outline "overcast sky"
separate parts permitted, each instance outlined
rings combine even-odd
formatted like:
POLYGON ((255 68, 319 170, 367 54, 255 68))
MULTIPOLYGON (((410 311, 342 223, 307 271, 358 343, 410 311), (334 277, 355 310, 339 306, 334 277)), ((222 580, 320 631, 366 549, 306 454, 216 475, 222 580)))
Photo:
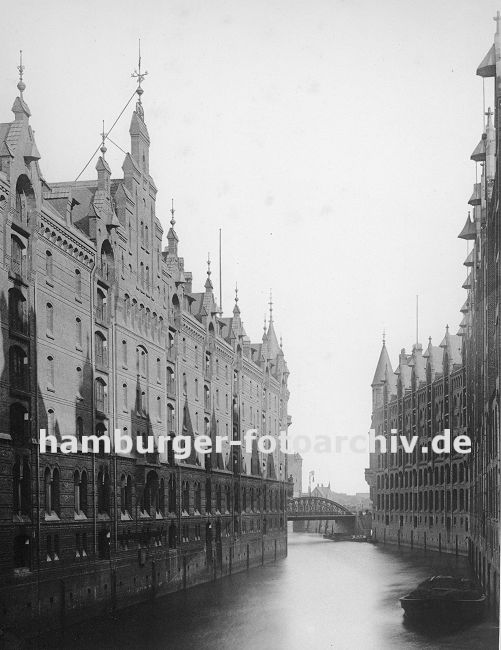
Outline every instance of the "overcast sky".
MULTIPOLYGON (((415 294, 420 295, 420 339, 425 345, 430 334, 438 345, 448 322, 455 334, 464 298, 466 243, 456 238, 465 221, 476 165, 468 159, 482 132, 482 81, 474 72, 494 39, 496 2, 477 0, 408 1, 264 0, 159 1, 93 0, 62 2, 16 2, 16 10, 2 14, 2 65, 0 69, 0 122, 10 121, 16 89, 19 48, 24 52, 26 100, 30 107, 44 175, 48 181, 74 180, 99 143, 102 119, 108 129, 135 89, 130 75, 137 65, 137 39, 141 36, 143 66, 149 73, 144 83, 143 105, 151 140, 150 171, 158 188, 157 214, 167 229, 171 196, 175 197, 178 235, 186 269, 194 272, 194 290, 202 290, 208 250, 216 258, 219 227, 223 232, 223 306, 226 313, 233 307, 233 286, 238 280, 242 318, 252 341, 260 340, 269 291, 273 287, 275 326, 282 338, 290 370, 292 435, 365 435, 370 425, 372 378, 379 354, 383 327, 393 362, 403 346, 409 351, 415 339, 415 294)), ((341 492, 367 491, 363 473, 367 456, 346 452, 342 454, 305 454, 305 472, 315 468, 317 478, 341 492)), ((130 105, 110 137, 125 150, 129 150, 130 105)), ((107 157, 115 177, 120 177, 123 154, 109 143, 107 157)), ((82 178, 95 178, 94 160, 82 178)), ((486 82, 488 99, 492 92, 492 79, 486 82)))

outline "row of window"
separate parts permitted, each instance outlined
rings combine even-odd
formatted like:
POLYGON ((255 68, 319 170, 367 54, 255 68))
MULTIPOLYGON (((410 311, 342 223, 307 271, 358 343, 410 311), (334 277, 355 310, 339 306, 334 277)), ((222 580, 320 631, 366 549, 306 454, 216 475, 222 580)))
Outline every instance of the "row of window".
MULTIPOLYGON (((391 489, 401 487, 416 487, 424 485, 441 485, 451 483, 451 468, 449 464, 427 468, 397 473, 393 473, 383 476, 378 474, 376 480, 376 485, 377 489, 391 489)), ((452 483, 468 481, 469 472, 467 463, 452 464, 452 483)))
MULTIPOLYGON (((170 476, 167 486, 167 512, 165 500, 166 488, 164 480, 153 470, 148 473, 144 487, 139 493, 137 505, 139 512, 146 516, 170 512, 175 513, 177 509, 177 481, 174 475, 170 476)), ((240 498, 243 511, 267 510, 274 511, 283 510, 285 505, 283 492, 277 489, 245 488, 234 485, 233 495, 235 510, 240 512, 240 498)), ((31 472, 28 458, 17 457, 13 467, 13 514, 31 516, 31 472)), ((55 519, 61 517, 61 481, 59 467, 45 467, 44 474, 44 501, 43 506, 46 519, 55 519)), ((89 480, 87 471, 76 469, 73 474, 73 503, 75 516, 89 516, 89 480)), ((181 488, 181 510, 183 514, 189 514, 191 506, 196 515, 202 513, 202 485, 200 481, 183 481, 181 488)), ((99 468, 97 476, 97 515, 111 515, 111 484, 110 475, 107 468, 99 468)), ((120 478, 120 508, 122 515, 133 515, 133 480, 130 474, 123 473, 120 478)), ((223 513, 231 510, 232 498, 230 484, 218 484, 214 487, 215 510, 223 513)), ((208 478, 205 482, 204 506, 206 513, 213 512, 213 482, 208 478)))
POLYGON ((469 494, 468 489, 455 489, 451 491, 426 491, 418 493, 395 493, 384 495, 378 494, 376 498, 376 506, 378 510, 395 510, 400 511, 407 510, 428 511, 459 510, 461 511, 468 510, 468 498, 469 494))

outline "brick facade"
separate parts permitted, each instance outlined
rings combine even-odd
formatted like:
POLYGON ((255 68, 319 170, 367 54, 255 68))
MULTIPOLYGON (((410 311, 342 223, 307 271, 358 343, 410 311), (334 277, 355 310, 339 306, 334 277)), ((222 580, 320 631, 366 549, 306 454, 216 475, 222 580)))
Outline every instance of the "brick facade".
POLYGON ((65 617, 100 611, 229 573, 286 554, 286 458, 278 449, 272 455, 234 445, 250 427, 275 438, 288 427, 288 369, 271 320, 260 342, 253 345, 243 328, 237 299, 231 317, 223 317, 214 298, 209 268, 203 292, 196 292, 179 252, 174 209, 164 251, 162 227, 155 211, 156 187, 149 173, 149 139, 140 92, 130 125, 131 153, 124 157, 123 178, 113 179, 102 146, 94 181, 47 183, 41 173, 23 84, 13 106, 14 121, 0 125, 0 326, 0 606, 2 625, 31 628, 55 625, 65 617), (175 461, 171 441, 181 433, 193 437, 200 434, 228 436, 219 454, 193 454, 185 461, 175 461), (170 438, 165 452, 121 453, 113 448, 114 432, 118 428, 134 441, 150 436, 170 438), (82 452, 81 438, 93 434, 111 439, 112 454, 82 452), (39 453, 38 434, 42 428, 59 440, 57 453, 39 453), (62 435, 71 435, 78 443, 77 453, 61 454, 62 435))

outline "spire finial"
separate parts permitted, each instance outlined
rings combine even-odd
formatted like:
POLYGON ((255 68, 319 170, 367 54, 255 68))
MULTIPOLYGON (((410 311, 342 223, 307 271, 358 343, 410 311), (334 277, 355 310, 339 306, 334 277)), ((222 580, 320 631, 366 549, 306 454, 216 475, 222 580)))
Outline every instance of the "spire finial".
POLYGON ((208 266, 207 271, 207 275, 210 279, 211 272, 210 265, 211 267, 210 252, 208 252, 207 265, 208 266))
POLYGON ((23 99, 23 93, 26 88, 26 86, 24 82, 23 81, 23 74, 25 67, 23 64, 22 55, 22 50, 20 50, 20 62, 17 68, 19 72, 19 81, 17 85, 20 94, 20 98, 23 99))
POLYGON ((100 149, 103 159, 104 159, 107 149, 105 145, 105 141, 107 136, 104 129, 104 119, 102 122, 102 130, 101 134, 102 142, 100 149))
POLYGON ((498 9, 496 16, 492 18, 496 23, 496 34, 498 34, 500 33, 500 29, 501 15, 500 11, 498 9))
POLYGON ((142 106, 141 97, 144 92, 141 85, 145 77, 149 73, 146 71, 142 72, 141 67, 141 42, 139 38, 138 55, 138 68, 133 71, 135 72, 131 74, 131 77, 136 79, 138 86, 136 90, 136 94, 138 95, 138 100, 136 104, 136 110, 140 115, 143 120, 144 116, 144 112, 142 106))
POLYGON ((267 316, 265 312, 264 317, 264 325, 263 327, 264 335, 266 335, 267 327, 267 316))
POLYGON ((239 300, 238 295, 238 286, 236 281, 235 286, 235 304, 237 304, 239 300))
POLYGON ((386 334, 385 328, 384 330, 383 328, 382 337, 382 342, 383 346, 385 346, 386 334))
POLYGON ((273 303, 272 294, 272 290, 270 287, 270 298, 269 303, 270 321, 270 325, 272 324, 273 320, 273 303))
POLYGON ((174 216, 175 212, 174 205, 174 200, 172 197, 171 202, 171 209, 170 211, 172 216, 170 222, 173 229, 176 222, 174 216))
POLYGON ((486 113, 485 111, 485 116, 487 116, 487 123, 488 127, 491 123, 491 120, 493 113, 490 106, 488 109, 486 113))
POLYGON ((282 335, 280 335, 280 348, 283 349, 283 344, 282 335))

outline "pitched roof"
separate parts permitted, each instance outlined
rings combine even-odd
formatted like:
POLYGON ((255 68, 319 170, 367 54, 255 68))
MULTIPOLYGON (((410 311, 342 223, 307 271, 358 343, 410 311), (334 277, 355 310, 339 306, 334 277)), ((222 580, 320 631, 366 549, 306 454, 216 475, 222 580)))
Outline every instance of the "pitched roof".
POLYGON ((458 237, 466 240, 475 239, 476 237, 476 231, 475 224, 472 222, 469 213, 463 228, 458 237))
POLYGON ((496 72, 496 64, 495 45, 493 44, 478 67, 476 73, 478 76, 485 77, 491 77, 495 76, 496 72))
POLYGON ((372 381, 371 386, 374 386, 380 383, 385 381, 386 375, 386 368, 388 367, 391 373, 393 373, 391 362, 387 351, 385 343, 383 343, 379 358, 375 373, 372 381))

